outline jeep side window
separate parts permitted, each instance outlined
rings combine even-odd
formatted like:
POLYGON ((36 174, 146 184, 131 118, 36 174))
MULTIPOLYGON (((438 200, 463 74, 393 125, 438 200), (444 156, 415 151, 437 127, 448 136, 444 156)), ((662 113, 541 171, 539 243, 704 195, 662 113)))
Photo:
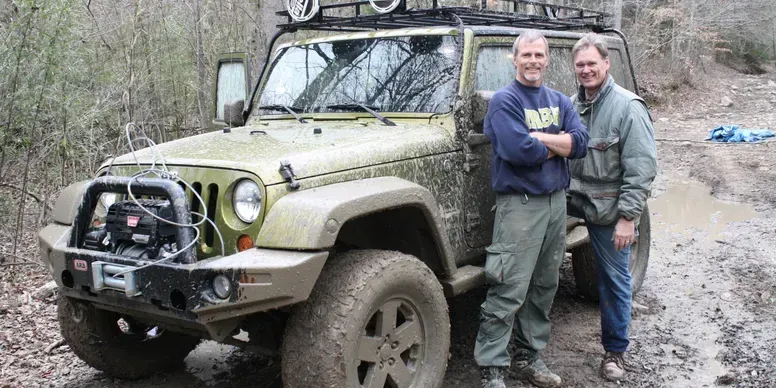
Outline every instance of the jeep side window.
POLYGON ((511 46, 483 46, 479 49, 476 63, 475 78, 475 90, 485 90, 496 91, 506 86, 515 79, 515 68, 512 59, 511 46))
MULTIPOLYGON (((515 77, 515 69, 512 59, 512 46, 482 46, 479 51, 477 59, 475 77, 475 90, 487 90, 496 91, 509 84, 515 77)), ((571 47, 550 46, 550 59, 549 66, 545 74, 545 85, 561 92, 569 96, 576 93, 576 80, 574 71, 571 61, 571 47)))
POLYGON ((632 78, 627 76, 627 63, 623 59, 622 53, 619 49, 609 48, 610 66, 610 72, 616 83, 624 87, 629 90, 633 91, 632 78))
POLYGON ((544 84, 551 88, 559 91, 567 96, 571 96, 577 92, 577 83, 575 71, 572 62, 572 51, 571 47, 565 46, 550 46, 550 59, 548 68, 544 78, 544 84))

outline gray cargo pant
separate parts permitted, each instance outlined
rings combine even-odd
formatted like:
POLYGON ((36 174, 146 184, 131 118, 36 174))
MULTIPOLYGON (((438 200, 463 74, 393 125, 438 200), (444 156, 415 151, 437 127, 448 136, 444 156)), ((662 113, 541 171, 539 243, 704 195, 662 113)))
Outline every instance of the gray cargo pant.
POLYGON ((510 366, 510 357, 507 350, 513 328, 514 321, 517 314, 516 343, 518 347, 536 351, 545 348, 550 335, 549 313, 558 285, 559 269, 565 254, 566 200, 564 191, 560 190, 548 195, 497 195, 493 242, 488 248, 485 269, 486 279, 490 285, 485 302, 481 306, 481 322, 475 345, 474 356, 478 366, 510 366))

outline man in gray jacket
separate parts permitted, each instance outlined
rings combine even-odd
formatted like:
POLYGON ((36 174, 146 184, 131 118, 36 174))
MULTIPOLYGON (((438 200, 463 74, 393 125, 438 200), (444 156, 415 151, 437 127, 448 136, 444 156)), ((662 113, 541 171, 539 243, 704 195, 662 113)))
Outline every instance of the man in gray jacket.
POLYGON ((654 132, 646 104, 641 98, 616 84, 609 74, 610 61, 606 41, 594 34, 587 34, 574 46, 572 52, 576 75, 580 85, 579 93, 572 98, 583 122, 589 131, 589 149, 586 158, 570 161, 572 176, 569 191, 569 213, 585 219, 596 258, 602 330, 602 344, 606 352, 600 370, 602 377, 612 381, 623 380, 625 371, 623 355, 629 345, 628 328, 630 323, 632 288, 629 270, 630 247, 636 238, 637 225, 650 193, 650 186, 656 175, 657 163, 654 132))

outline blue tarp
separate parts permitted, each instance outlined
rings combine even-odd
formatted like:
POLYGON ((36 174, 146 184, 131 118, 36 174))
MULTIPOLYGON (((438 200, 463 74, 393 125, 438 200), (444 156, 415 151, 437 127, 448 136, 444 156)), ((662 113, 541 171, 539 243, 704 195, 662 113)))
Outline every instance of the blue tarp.
POLYGON ((766 129, 745 129, 741 128, 737 125, 726 125, 717 127, 709 132, 709 137, 705 139, 715 142, 757 142, 762 141, 767 138, 776 136, 776 135, 773 131, 766 129))

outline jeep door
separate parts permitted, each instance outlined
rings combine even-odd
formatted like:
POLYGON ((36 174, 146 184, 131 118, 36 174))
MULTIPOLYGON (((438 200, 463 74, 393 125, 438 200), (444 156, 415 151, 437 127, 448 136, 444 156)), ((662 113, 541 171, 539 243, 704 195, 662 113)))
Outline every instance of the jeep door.
MULTIPOLYGON (((466 187, 464 200, 466 221, 465 226, 467 244, 473 248, 485 246, 491 243, 495 209, 495 197, 491 188, 492 167, 492 146, 483 133, 482 118, 473 118, 477 123, 468 137, 469 141, 465 151, 465 176, 466 187)), ((512 45, 517 36, 476 36, 474 42, 472 63, 468 67, 473 73, 473 85, 471 90, 466 93, 474 99, 489 95, 511 83, 515 78, 515 68, 512 62, 512 45)), ((569 95, 575 92, 576 82, 571 57, 571 49, 575 39, 549 38, 550 48, 550 58, 549 67, 545 74, 545 85, 569 95)))

